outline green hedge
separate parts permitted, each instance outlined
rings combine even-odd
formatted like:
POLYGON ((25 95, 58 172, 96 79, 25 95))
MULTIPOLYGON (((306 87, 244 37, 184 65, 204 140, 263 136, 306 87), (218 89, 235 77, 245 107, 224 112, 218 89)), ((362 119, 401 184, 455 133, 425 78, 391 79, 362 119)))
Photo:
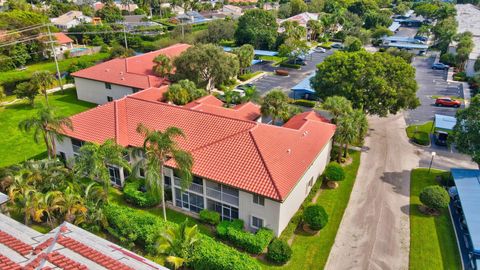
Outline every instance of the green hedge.
POLYGON ((331 49, 331 47, 333 44, 333 42, 325 42, 319 45, 319 46, 325 49, 331 49))
POLYGON ((279 239, 275 239, 269 244, 268 249, 268 251, 266 255, 266 258, 270 261, 280 264, 284 264, 289 261, 292 255, 292 250, 286 241, 279 239))
POLYGON ((200 219, 204 222, 212 225, 216 225, 219 224, 220 220, 220 215, 218 212, 212 211, 205 209, 204 209, 200 211, 199 215, 200 219))
POLYGON ((283 67, 291 68, 296 69, 300 69, 301 67, 301 65, 299 64, 294 64, 284 63, 280 63, 280 66, 283 67))
POLYGON ((260 228, 255 234, 248 232, 242 230, 243 226, 243 222, 233 221, 234 222, 222 221, 217 227, 217 232, 220 237, 227 240, 234 245, 245 250, 246 251, 253 254, 258 254, 262 252, 268 245, 274 237, 273 231, 269 229, 265 228, 260 228), (242 225, 240 228, 240 224, 242 225))
MULTIPOLYGON (((164 222, 161 218, 149 213, 111 203, 103 208, 109 224, 108 232, 121 241, 125 245, 132 247, 135 245, 142 248, 143 246, 147 252, 154 254, 156 241, 162 232, 171 227, 177 226, 177 224, 170 222, 164 222)), ((216 269, 217 270, 261 270, 258 262, 249 256, 234 249, 205 235, 201 234, 201 239, 195 247, 195 251, 190 265, 193 269, 198 270, 216 269)))
POLYGON ((418 144, 421 145, 426 146, 430 145, 430 134, 426 132, 419 131, 413 134, 413 141, 418 144))
POLYGON ((313 108, 315 106, 316 102, 311 100, 297 99, 298 100, 293 100, 291 103, 295 105, 307 107, 313 108))
POLYGON ((309 225, 311 229, 315 230, 319 230, 325 227, 328 222, 328 215, 323 207, 317 204, 312 204, 308 206, 307 206, 304 211, 304 218, 305 222, 309 225))
POLYGON ((241 81, 245 81, 250 79, 264 72, 262 71, 258 71, 256 72, 250 73, 246 73, 238 76, 238 79, 241 81))
POLYGON ((151 207, 156 205, 160 202, 149 193, 140 191, 140 187, 144 184, 142 179, 134 179, 126 183, 123 190, 123 196, 126 201, 130 203, 139 207, 151 207))

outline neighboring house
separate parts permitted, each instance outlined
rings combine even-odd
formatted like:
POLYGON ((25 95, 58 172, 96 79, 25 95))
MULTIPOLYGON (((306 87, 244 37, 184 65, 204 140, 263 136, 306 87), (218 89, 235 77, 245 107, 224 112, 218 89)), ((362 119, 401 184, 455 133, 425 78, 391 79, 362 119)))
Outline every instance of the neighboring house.
POLYGON ((57 55, 69 50, 73 49, 73 40, 65 34, 61 32, 57 33, 54 33, 56 40, 55 52, 57 55))
POLYGON ((58 28, 64 30, 71 28, 83 23, 89 23, 93 20, 91 19, 93 18, 86 16, 85 17, 81 11, 70 11, 56 18, 52 18, 50 19, 53 24, 58 28))
POLYGON ((168 83, 167 78, 163 78, 156 76, 153 72, 154 63, 153 59, 160 54, 164 54, 173 59, 191 46, 187 44, 177 44, 159 50, 132 57, 115 59, 72 73, 76 86, 78 99, 87 101, 98 104, 102 104, 114 100, 150 87, 158 87, 168 83))
POLYGON ((198 12, 196 11, 189 11, 185 13, 178 15, 174 18, 175 20, 182 24, 194 24, 206 22, 209 20, 206 18, 198 12))
MULTIPOLYGON (((114 3, 116 7, 122 11, 126 11, 130 13, 136 11, 134 10, 138 9, 138 5, 132 2, 128 4, 122 4, 121 2, 115 1, 114 3)), ((97 11, 101 9, 105 6, 105 4, 99 1, 97 3, 96 1, 93 5, 94 10, 97 11)))
POLYGON ((305 12, 303 13, 301 13, 283 20, 282 19, 278 20, 279 24, 279 25, 286 21, 295 21, 299 23, 299 26, 305 27, 306 29, 308 21, 313 20, 318 20, 319 18, 319 13, 315 13, 305 12))
MULTIPOLYGON (((171 126, 180 128, 186 137, 178 139, 179 146, 192 154, 194 161, 192 172, 194 176, 192 184, 186 191, 182 192, 173 160, 167 160, 164 170, 166 187, 172 191, 172 207, 198 214, 203 208, 218 212, 224 220, 243 219, 248 230, 255 230, 261 227, 271 228, 278 237, 301 205, 329 161, 335 127, 313 111, 305 112, 295 116, 282 126, 267 125, 254 121, 260 114, 260 106, 250 103, 237 106, 231 109, 223 107, 223 103, 212 96, 205 97, 184 106, 171 105, 160 101, 168 86, 160 88, 152 88, 97 107, 70 117, 74 130, 66 129, 61 132, 66 136, 62 141, 56 141, 58 154, 72 161, 84 142, 92 142, 101 143, 108 139, 113 139, 119 144, 125 147, 138 147, 143 145, 143 138, 136 131, 138 124, 142 123, 151 129, 162 130, 171 126)), ((123 186, 124 181, 124 169, 111 166, 109 171, 113 185, 123 186)), ((146 173, 141 169, 137 177, 143 177, 146 173)), ((135 164, 133 157, 125 157, 135 164)))
MULTIPOLYGON (((474 67, 475 62, 480 56, 480 9, 472 4, 459 4, 455 5, 457 12, 456 19, 458 23, 457 33, 471 32, 473 34, 473 38, 474 47, 472 51, 469 56, 469 59, 466 61, 464 69, 465 69, 466 75, 471 77, 479 72, 475 72, 474 67)), ((456 43, 452 42, 449 47, 449 52, 456 54, 456 43)))
POLYGON ((229 0, 229 3, 238 4, 245 4, 247 3, 254 4, 258 2, 258 0, 229 0))
POLYGON ((268 2, 263 4, 263 9, 268 11, 269 10, 278 10, 280 5, 280 4, 276 2, 274 3, 273 3, 268 2))
POLYGON ((56 228, 45 234, 40 233, 25 225, 20 223, 5 215, 0 214, 0 269, 41 269, 75 269, 112 269, 145 270, 166 270, 169 269, 140 256, 74 225, 66 222, 56 228), (41 266, 43 258, 45 260, 41 266))
POLYGON ((234 18, 237 18, 241 16, 243 12, 243 11, 240 7, 232 5, 224 5, 222 8, 222 13, 224 13, 226 15, 230 16, 234 18))
POLYGON ((124 20, 124 21, 118 23, 125 24, 128 29, 133 29, 139 27, 149 27, 160 26, 162 25, 156 22, 143 20, 146 18, 146 15, 125 15, 127 16, 123 16, 124 20))

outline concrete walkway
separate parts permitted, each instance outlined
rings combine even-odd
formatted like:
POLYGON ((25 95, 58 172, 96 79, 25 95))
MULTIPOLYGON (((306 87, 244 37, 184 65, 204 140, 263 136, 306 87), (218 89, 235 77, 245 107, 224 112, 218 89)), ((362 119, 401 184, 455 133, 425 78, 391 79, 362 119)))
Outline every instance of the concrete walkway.
MULTIPOLYGON (((410 176, 411 169, 419 167, 428 167, 431 156, 429 149, 424 149, 413 145, 409 142, 405 131, 406 123, 402 114, 383 118, 373 117, 369 118, 370 128, 369 135, 366 139, 361 158, 361 163, 348 205, 341 223, 325 269, 333 270, 344 269, 384 269, 407 270, 409 265, 409 247, 410 239, 409 216, 410 176)), ((450 156, 436 156, 432 167, 447 170, 452 167, 477 168, 468 158, 460 159, 458 155, 450 156)))

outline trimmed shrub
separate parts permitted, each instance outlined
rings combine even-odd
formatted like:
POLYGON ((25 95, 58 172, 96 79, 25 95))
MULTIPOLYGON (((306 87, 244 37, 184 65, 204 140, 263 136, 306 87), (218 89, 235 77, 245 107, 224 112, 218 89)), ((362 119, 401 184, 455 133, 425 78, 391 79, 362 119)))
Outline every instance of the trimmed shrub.
POLYGON ((194 251, 194 255, 190 264, 191 268, 197 270, 260 270, 261 268, 257 261, 252 258, 247 254, 239 252, 233 248, 220 243, 208 237, 204 237, 201 241, 200 244, 195 247, 194 251))
POLYGON ((250 73, 246 73, 238 76, 238 79, 241 81, 245 81, 250 79, 264 72, 261 71, 257 71, 257 72, 250 73))
POLYGON ((308 206, 307 206, 305 210, 304 211, 304 221, 309 225, 311 229, 315 230, 319 230, 323 228, 328 222, 328 215, 323 207, 317 204, 312 204, 308 206))
POLYGON ((430 134, 426 132, 418 131, 413 136, 413 141, 418 144, 421 145, 426 146, 430 145, 430 134))
POLYGON ((242 231, 243 225, 243 221, 235 220, 231 222, 227 221, 222 221, 217 227, 217 233, 219 237, 228 241, 234 245, 250 253, 255 254, 261 253, 267 246, 274 237, 273 231, 269 229, 265 228, 260 228, 255 234, 248 232, 242 231))
POLYGON ((281 65, 279 66, 284 67, 296 69, 300 69, 301 67, 301 65, 299 64, 297 64, 283 63, 285 62, 279 64, 281 65))
POLYGON ((297 99, 298 100, 293 100, 291 103, 295 105, 307 107, 313 108, 315 106, 316 102, 311 100, 297 99))
POLYGON ((292 255, 292 250, 291 248, 286 241, 278 239, 274 239, 269 245, 266 257, 269 261, 280 264, 284 264, 289 261, 292 255))
POLYGON ((421 192, 419 196, 420 201, 426 206, 431 209, 438 210, 447 207, 450 201, 450 198, 448 193, 445 189, 440 186, 436 185, 431 185, 433 186, 428 186, 424 188, 421 192))
POLYGON ((220 220, 220 214, 214 211, 209 211, 211 210, 203 209, 205 210, 201 210, 199 214, 200 220, 204 222, 212 225, 216 225, 219 224, 220 220))
POLYGON ((339 163, 335 162, 330 162, 327 166, 325 170, 324 174, 327 179, 331 181, 340 181, 344 180, 346 175, 344 170, 342 166, 339 163))
POLYGON ((126 183, 123 190, 123 196, 126 201, 136 206, 141 207, 151 207, 156 205, 160 202, 149 193, 141 191, 140 187, 144 184, 142 179, 135 179, 126 183))

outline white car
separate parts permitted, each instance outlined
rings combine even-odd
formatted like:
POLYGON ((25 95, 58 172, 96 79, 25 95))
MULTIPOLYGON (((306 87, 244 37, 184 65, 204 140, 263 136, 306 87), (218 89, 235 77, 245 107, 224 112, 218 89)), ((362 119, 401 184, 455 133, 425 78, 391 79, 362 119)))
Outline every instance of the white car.
POLYGON ((324 53, 327 51, 325 49, 319 46, 320 47, 317 47, 313 50, 316 52, 320 53, 324 53))

